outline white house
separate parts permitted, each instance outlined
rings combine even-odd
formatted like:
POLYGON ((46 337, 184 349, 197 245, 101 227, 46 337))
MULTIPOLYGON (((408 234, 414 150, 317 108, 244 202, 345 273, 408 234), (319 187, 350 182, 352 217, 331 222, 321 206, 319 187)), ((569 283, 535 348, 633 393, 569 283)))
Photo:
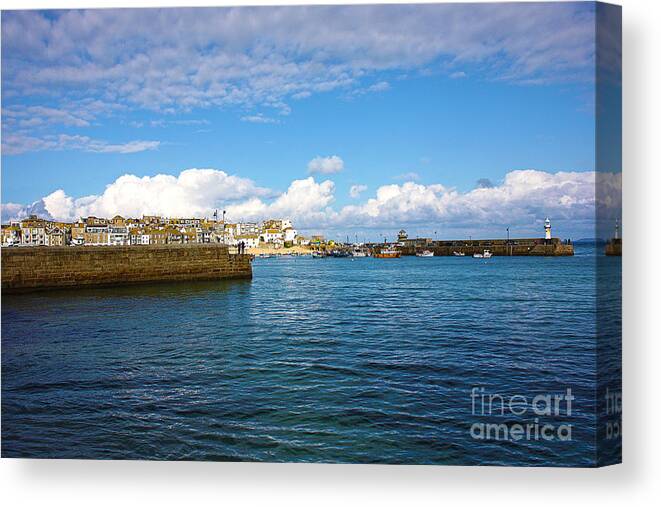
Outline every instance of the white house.
POLYGON ((271 244, 277 246, 282 246, 284 242, 284 236, 282 232, 276 229, 266 229, 261 233, 260 238, 264 243, 271 244))
POLYGON ((118 246, 127 245, 129 244, 129 232, 127 226, 110 226, 108 229, 108 245, 118 246))
POLYGON ((288 227, 283 230, 283 236, 284 242, 289 242, 293 243, 297 235, 297 231, 291 227, 288 227))
POLYGON ((243 242, 246 248, 257 248, 259 245, 259 235, 240 235, 235 237, 235 240, 237 247, 239 243, 243 242))

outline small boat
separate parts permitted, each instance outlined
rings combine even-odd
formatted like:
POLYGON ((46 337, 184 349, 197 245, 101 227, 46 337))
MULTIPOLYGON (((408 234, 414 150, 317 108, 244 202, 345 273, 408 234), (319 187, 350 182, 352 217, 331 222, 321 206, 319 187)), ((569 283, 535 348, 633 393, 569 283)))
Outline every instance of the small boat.
POLYGON ((402 255, 400 251, 393 248, 385 248, 378 252, 375 252, 373 256, 376 258, 398 258, 402 255))
POLYGON ((367 255, 365 251, 359 250, 355 250, 352 252, 352 256, 355 257, 366 257, 367 255))
POLYGON ((476 258, 491 258, 493 254, 488 250, 484 250, 483 253, 477 253, 473 254, 473 257, 476 258))
POLYGON ((313 251, 311 255, 312 255, 312 258, 324 258, 328 255, 324 252, 317 251, 313 251))
POLYGON ((349 257, 352 255, 348 252, 349 251, 337 249, 339 250, 334 250, 330 252, 330 256, 332 257, 343 258, 349 257))
POLYGON ((424 251, 416 253, 416 257, 432 257, 434 256, 434 252, 429 250, 424 250, 424 251))
POLYGON ((465 253, 463 252, 453 251, 453 254, 454 256, 463 257, 465 256, 465 253))

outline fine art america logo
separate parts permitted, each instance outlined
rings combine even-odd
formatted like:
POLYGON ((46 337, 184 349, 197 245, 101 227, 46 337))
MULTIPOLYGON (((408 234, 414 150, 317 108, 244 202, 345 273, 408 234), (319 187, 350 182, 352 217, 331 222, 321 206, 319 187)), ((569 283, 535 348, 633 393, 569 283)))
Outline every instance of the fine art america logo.
POLYGON ((572 403, 575 399, 569 387, 564 393, 539 394, 531 397, 518 394, 512 395, 506 395, 485 392, 484 388, 473 387, 470 394, 473 417, 487 418, 489 422, 475 422, 470 429, 471 437, 477 440, 516 441, 524 440, 567 441, 572 441, 572 424, 567 422, 557 423, 558 420, 570 419, 572 415, 572 403), (521 422, 512 422, 513 417, 521 422))

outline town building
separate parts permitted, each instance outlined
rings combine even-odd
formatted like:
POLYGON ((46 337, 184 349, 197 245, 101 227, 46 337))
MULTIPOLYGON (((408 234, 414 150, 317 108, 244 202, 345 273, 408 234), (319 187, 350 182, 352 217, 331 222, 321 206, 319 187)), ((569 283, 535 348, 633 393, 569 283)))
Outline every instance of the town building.
POLYGON ((20 244, 21 240, 21 231, 20 224, 13 223, 11 224, 2 225, 2 246, 15 246, 20 244))
POLYGON ((85 227, 85 231, 83 235, 84 240, 83 244, 86 246, 92 246, 109 245, 108 224, 102 225, 98 225, 88 225, 85 227))
POLYGON ((261 244, 269 245, 276 248, 324 243, 323 237, 314 237, 310 240, 300 236, 289 219, 270 219, 261 223, 251 222, 243 222, 231 223, 215 219, 178 217, 170 218, 144 214, 141 218, 126 218, 118 214, 109 219, 95 216, 82 217, 72 223, 46 220, 31 214, 29 218, 2 226, 2 246, 20 245, 25 246, 95 246, 154 245, 220 242, 232 246, 237 246, 242 243, 246 248, 257 248, 261 244))
MULTIPOLYGON (((128 228, 124 225, 114 225, 120 223, 113 221, 108 227, 108 244, 115 246, 122 246, 129 245, 129 232, 128 228)), ((123 218, 121 223, 124 223, 123 218)))
POLYGON ((28 219, 21 221, 20 226, 21 245, 26 246, 46 246, 46 221, 37 217, 36 215, 31 215, 28 219))
POLYGON ((51 227, 47 227, 45 231, 45 246, 65 246, 69 244, 69 231, 63 227, 57 226, 53 226, 51 227))
POLYGON ((260 236, 260 241, 269 244, 273 245, 276 247, 282 247, 284 244, 284 234, 280 230, 272 228, 272 229, 264 229, 260 236))

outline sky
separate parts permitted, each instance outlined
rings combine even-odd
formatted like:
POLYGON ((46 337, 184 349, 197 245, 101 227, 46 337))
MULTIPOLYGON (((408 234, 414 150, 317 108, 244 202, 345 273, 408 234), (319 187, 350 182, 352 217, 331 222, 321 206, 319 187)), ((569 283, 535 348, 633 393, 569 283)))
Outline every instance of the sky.
POLYGON ((215 209, 226 210, 228 221, 291 218, 302 232, 363 239, 392 238, 401 227, 411 235, 444 238, 503 236, 508 226, 513 236, 542 235, 544 219, 549 215, 559 237, 594 237, 595 204, 598 198, 619 207, 620 165, 595 168, 595 8, 593 3, 503 4, 396 5, 238 8, 73 10, 63 11, 3 11, 2 17, 2 222, 32 213, 59 220, 74 220, 81 216, 162 214, 168 216, 210 216, 215 209), (595 181, 603 181, 604 195, 595 197, 595 181))

